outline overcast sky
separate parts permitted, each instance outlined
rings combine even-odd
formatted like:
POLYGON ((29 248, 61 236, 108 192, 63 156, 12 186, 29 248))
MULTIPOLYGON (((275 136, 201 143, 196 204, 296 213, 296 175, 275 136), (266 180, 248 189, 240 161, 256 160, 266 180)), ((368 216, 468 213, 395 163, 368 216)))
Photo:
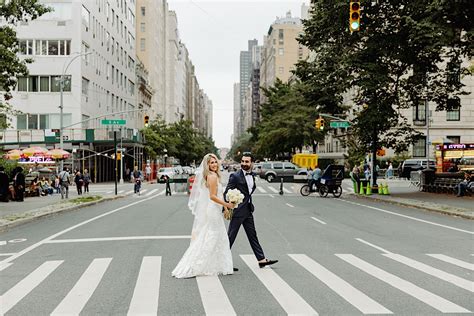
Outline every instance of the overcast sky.
POLYGON ((233 131, 233 83, 239 82, 239 55, 241 50, 247 50, 247 40, 256 38, 260 45, 271 24, 278 17, 284 16, 287 11, 291 11, 293 16, 301 17, 301 3, 309 3, 309 0, 295 0, 291 1, 265 0, 252 1, 246 0, 168 0, 170 10, 176 11, 178 19, 178 27, 181 39, 188 48, 192 62, 195 66, 196 73, 200 86, 213 102, 213 137, 217 147, 230 147, 230 138, 233 131))

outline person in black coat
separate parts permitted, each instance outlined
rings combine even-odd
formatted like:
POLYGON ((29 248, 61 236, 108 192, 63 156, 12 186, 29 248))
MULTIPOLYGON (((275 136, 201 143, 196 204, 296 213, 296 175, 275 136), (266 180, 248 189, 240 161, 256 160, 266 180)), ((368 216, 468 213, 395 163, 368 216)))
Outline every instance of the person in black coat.
POLYGON ((23 173, 23 169, 22 167, 18 167, 14 170, 16 170, 14 178, 14 187, 16 199, 16 201, 24 201, 25 181, 25 176, 23 173))
POLYGON ((8 202, 9 186, 9 178, 7 174, 6 174, 3 166, 0 166, 0 201, 3 202, 8 202))

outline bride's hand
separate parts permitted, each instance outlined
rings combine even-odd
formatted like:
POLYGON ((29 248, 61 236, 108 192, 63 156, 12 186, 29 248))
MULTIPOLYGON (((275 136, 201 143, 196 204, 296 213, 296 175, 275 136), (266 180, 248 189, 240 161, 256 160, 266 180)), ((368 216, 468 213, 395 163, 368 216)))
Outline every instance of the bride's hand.
POLYGON ((235 205, 233 203, 225 202, 227 203, 223 206, 226 208, 231 209, 235 208, 235 205))

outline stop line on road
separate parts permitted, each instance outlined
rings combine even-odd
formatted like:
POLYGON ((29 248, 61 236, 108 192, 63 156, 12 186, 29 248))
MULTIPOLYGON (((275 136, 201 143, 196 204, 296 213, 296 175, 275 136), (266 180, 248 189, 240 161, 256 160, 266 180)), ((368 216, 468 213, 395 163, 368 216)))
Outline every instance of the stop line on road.
MULTIPOLYGON (((363 314, 391 314, 397 312, 384 306, 383 302, 377 301, 350 283, 347 277, 343 278, 306 254, 287 254, 295 266, 289 266, 290 269, 302 268, 313 277, 326 285, 328 289, 339 296, 363 314)), ((337 258, 355 268, 353 273, 364 273, 398 290, 401 296, 407 295, 442 313, 470 313, 468 309, 423 288, 378 266, 351 254, 334 254, 337 258)), ((159 300, 160 292, 167 288, 160 288, 162 274, 169 276, 172 271, 162 271, 162 256, 147 256, 142 258, 135 283, 129 286, 133 286, 133 294, 128 306, 128 315, 157 314, 159 304, 167 304, 159 300)), ((318 306, 313 306, 289 285, 288 276, 268 267, 263 269, 259 268, 253 255, 240 255, 240 257, 255 277, 266 289, 286 313, 291 314, 318 315, 318 306)), ((90 264, 61 301, 57 303, 51 315, 80 314, 107 273, 114 258, 94 258, 90 264)), ((43 263, 0 296, 0 314, 5 314, 30 295, 41 295, 40 291, 35 289, 51 276, 60 265, 65 269, 74 269, 74 263, 66 260, 52 260, 43 263)), ((233 276, 202 276, 195 279, 204 310, 207 315, 223 314, 230 315, 236 314, 231 298, 227 294, 226 289, 220 279, 233 276)), ((465 290, 472 293, 474 288, 474 282, 459 277, 419 261, 392 253, 377 254, 389 258, 400 264, 408 266, 422 274, 447 282, 461 291, 465 290)), ((427 257, 434 258, 447 267, 454 266, 471 270, 471 263, 443 254, 426 254, 427 257)), ((11 264, 4 268, 6 273, 11 264)), ((183 282, 177 279, 173 282, 183 282)))

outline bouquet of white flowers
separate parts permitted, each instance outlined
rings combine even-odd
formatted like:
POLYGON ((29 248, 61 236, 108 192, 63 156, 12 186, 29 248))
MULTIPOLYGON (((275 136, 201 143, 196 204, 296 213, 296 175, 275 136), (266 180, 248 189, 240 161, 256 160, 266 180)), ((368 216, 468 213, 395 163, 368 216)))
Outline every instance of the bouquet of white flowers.
MULTIPOLYGON (((229 202, 234 204, 236 209, 240 203, 242 203, 244 196, 238 189, 232 189, 227 192, 226 197, 229 202)), ((226 208, 224 214, 224 218, 228 220, 232 219, 233 211, 231 208, 230 210, 226 208)))

